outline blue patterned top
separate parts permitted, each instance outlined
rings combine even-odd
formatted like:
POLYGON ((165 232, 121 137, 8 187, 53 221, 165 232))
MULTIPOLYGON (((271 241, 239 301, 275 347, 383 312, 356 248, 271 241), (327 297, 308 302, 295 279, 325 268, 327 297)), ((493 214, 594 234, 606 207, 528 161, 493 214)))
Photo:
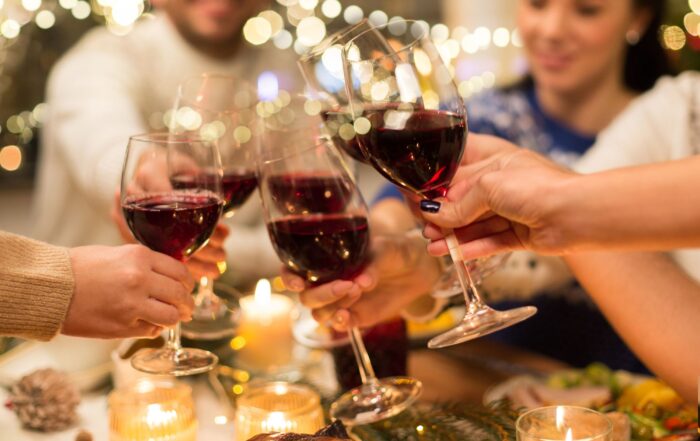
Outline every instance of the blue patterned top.
MULTIPOLYGON (((563 361, 574 366, 583 366, 594 361, 604 362, 612 368, 647 373, 647 369, 628 348, 588 297, 578 283, 574 282, 561 292, 538 295, 526 301, 509 301, 492 304, 494 308, 504 310, 528 304, 536 306, 539 310, 535 316, 517 325, 494 334, 488 338, 543 354, 563 361)), ((523 86, 492 90, 479 94, 468 102, 468 124, 470 132, 494 135, 508 140, 520 146, 531 149, 546 155, 562 165, 571 166, 595 143, 595 137, 579 133, 545 114, 538 103, 533 86, 523 86)), ((402 197, 393 185, 388 185, 380 193, 380 197, 402 197)), ((538 262, 534 259, 529 264, 534 273, 538 262)))

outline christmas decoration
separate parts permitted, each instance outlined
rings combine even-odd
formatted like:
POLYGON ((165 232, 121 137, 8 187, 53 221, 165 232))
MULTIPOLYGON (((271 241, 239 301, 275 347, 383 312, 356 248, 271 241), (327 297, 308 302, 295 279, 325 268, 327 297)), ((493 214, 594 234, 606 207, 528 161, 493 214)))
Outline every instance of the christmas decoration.
POLYGON ((15 412, 24 427, 46 432, 61 430, 70 426, 77 418, 76 408, 80 401, 80 396, 77 389, 65 374, 51 369, 40 369, 24 377, 12 387, 6 406, 15 412))

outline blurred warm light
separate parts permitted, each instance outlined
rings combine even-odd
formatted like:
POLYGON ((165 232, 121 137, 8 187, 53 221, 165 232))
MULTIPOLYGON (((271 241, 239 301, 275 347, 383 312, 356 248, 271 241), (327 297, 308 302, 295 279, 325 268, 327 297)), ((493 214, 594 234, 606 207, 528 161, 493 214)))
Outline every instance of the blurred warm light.
POLYGON ((694 36, 700 35, 700 15, 691 12, 684 15, 684 26, 688 33, 694 36))
POLYGON ((671 50, 678 50, 682 49, 685 45, 686 41, 686 36, 684 31, 679 27, 674 25, 665 27, 662 32, 663 40, 665 47, 671 50))
POLYGON ((320 18, 313 16, 307 17, 301 20, 296 30, 298 39, 305 45, 311 47, 316 45, 322 41, 326 34, 326 30, 325 23, 320 18))
POLYGON ((349 5, 345 10, 343 14, 344 20, 349 24, 356 24, 360 22, 364 16, 364 12, 359 6, 355 5, 349 5))
POLYGON ((91 9, 89 3, 82 1, 78 1, 75 5, 71 10, 72 15, 77 19, 81 20, 89 17, 91 13, 91 9))
POLYGON ((21 26, 18 22, 12 19, 6 19, 0 26, 0 34, 6 38, 11 39, 15 38, 19 35, 21 26))
POLYGON ((464 80, 459 83, 458 87, 458 91, 460 95, 464 98, 468 98, 472 93, 471 89, 471 85, 468 81, 464 80))
POLYGON ((52 27, 55 23, 55 15, 51 11, 45 10, 41 10, 43 11, 38 12, 35 18, 35 21, 38 27, 42 29, 48 29, 52 27))
POLYGON ((496 77, 494 73, 489 71, 485 72, 481 75, 485 89, 486 88, 490 88, 494 86, 495 85, 496 77))
POLYGON ((0 150, 0 167, 8 171, 13 171, 17 170, 20 166, 22 161, 22 153, 19 147, 15 145, 7 145, 0 150))
POLYGON ((117 24, 124 27, 129 26, 135 22, 143 12, 144 8, 143 0, 117 0, 119 1, 113 2, 110 13, 112 20, 117 24))
POLYGON ((257 15, 267 20, 270 24, 271 28, 271 35, 275 36, 276 35, 283 30, 284 26, 284 21, 282 17, 276 12, 272 10, 266 10, 257 15))
POLYGON ((440 23, 435 25, 431 29, 430 33, 432 39, 437 43, 443 42, 449 38, 449 28, 444 24, 440 23))
POLYGON ((689 6, 694 13, 700 15, 700 0, 689 0, 689 6))
POLYGON ((382 101, 386 99, 390 91, 389 84, 385 81, 379 81, 372 84, 370 92, 371 98, 375 101, 382 101))
POLYGON ((325 50, 321 57, 321 62, 324 68, 332 75, 336 78, 343 80, 342 48, 343 45, 337 44, 332 46, 325 50))
POLYGON ((46 103, 40 103, 36 105, 32 111, 33 118, 40 124, 44 122, 45 115, 48 108, 46 103))
POLYGON ((444 44, 444 46, 450 55, 451 58, 453 59, 458 57, 460 50, 460 43, 453 39, 448 39, 444 44))
POLYGON ((22 0, 21 4, 22 4, 23 8, 27 10, 28 11, 35 11, 39 9, 41 5, 41 0, 22 0))
POLYGON ((509 44, 510 36, 510 31, 504 27, 500 27, 495 29, 492 36, 494 45, 501 48, 505 47, 509 44))
POLYGON ((522 39, 518 30, 514 29, 511 34, 511 41, 513 45, 514 46, 518 48, 524 47, 523 46, 523 44, 522 39))
POLYGON ((414 61, 416 68, 420 74, 425 76, 429 75, 432 71, 432 64, 430 59, 426 53, 422 49, 418 48, 414 52, 414 61))
POLYGON ((299 55, 301 55, 305 53, 309 50, 308 46, 304 45, 300 39, 298 39, 294 42, 293 47, 295 52, 299 55))
POLYGON ((238 143, 243 144, 247 143, 252 137, 252 133, 250 129, 246 126, 240 126, 233 130, 235 131, 233 133, 234 138, 238 143))
POLYGON ((462 49, 469 54, 475 54, 479 49, 479 42, 475 34, 468 34, 463 37, 461 43, 462 49))
MULTIPOLYGON (((430 28, 427 22, 422 20, 418 20, 411 25, 411 35, 416 38, 420 38, 428 33, 430 28)), ((391 20, 398 19, 403 19, 400 17, 395 17, 391 20)))
POLYGON ((257 81, 258 98, 262 101, 267 101, 274 100, 278 96, 279 90, 279 83, 277 77, 273 72, 269 71, 265 71, 260 74, 257 81))
POLYGON ((295 5, 297 2, 297 0, 277 0, 277 4, 278 3, 283 6, 287 6, 287 7, 295 5))
POLYGON ((335 0, 326 0, 322 3, 321 10, 322 14, 329 18, 336 18, 342 11, 342 6, 339 1, 335 0))
POLYGON ((11 115, 6 122, 6 126, 11 133, 19 134, 25 128, 25 124, 24 120, 16 115, 11 115))
POLYGON ((272 28, 270 22, 264 18, 259 16, 248 19, 243 28, 244 38, 253 45, 261 45, 268 41, 272 35, 272 28))
POLYGON ((440 102, 438 94, 432 90, 428 90, 423 93, 423 99, 424 105, 426 109, 431 109, 435 110, 439 108, 440 102))
POLYGON ((318 0, 299 0, 298 2, 301 7, 307 10, 312 10, 317 6, 318 2, 318 0))
POLYGON ((368 18, 370 23, 374 26, 384 26, 388 22, 388 18, 387 14, 383 11, 379 10, 375 10, 369 14, 368 18))
POLYGON ((320 101, 309 99, 311 100, 307 100, 304 104, 304 110, 307 114, 312 116, 314 115, 318 115, 322 109, 322 105, 320 101))
POLYGON ((485 49, 489 46, 491 39, 491 33, 489 29, 485 27, 481 26, 476 28, 474 32, 474 35, 478 44, 480 48, 485 49))
POLYGON ((65 9, 69 10, 73 9, 78 2, 78 0, 59 0, 59 5, 65 9))
POLYGON ((293 38, 292 34, 288 31, 283 29, 277 33, 273 38, 273 44, 279 49, 287 49, 291 46, 293 42, 293 38))
POLYGON ((391 34, 398 36, 404 34, 407 30, 407 24, 402 17, 393 17, 389 20, 387 28, 391 34))

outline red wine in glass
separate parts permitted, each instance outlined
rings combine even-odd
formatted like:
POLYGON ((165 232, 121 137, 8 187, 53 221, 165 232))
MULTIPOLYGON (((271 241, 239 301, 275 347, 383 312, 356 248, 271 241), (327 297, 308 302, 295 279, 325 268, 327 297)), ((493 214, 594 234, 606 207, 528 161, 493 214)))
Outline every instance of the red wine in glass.
MULTIPOLYGON (((405 321, 401 317, 396 319, 381 323, 363 332, 363 340, 376 374, 380 378, 399 376, 405 376, 407 372, 407 358, 409 345, 405 321)), ((349 390, 362 384, 361 378, 357 368, 355 356, 351 344, 332 348, 332 355, 334 360, 337 379, 343 390, 349 390)), ((345 334, 333 331, 334 335, 341 337, 345 334)))
POLYGON ((341 125, 350 121, 350 117, 338 110, 325 110, 321 112, 321 116, 326 124, 331 123, 337 125, 332 131, 331 139, 335 145, 354 159, 367 164, 367 160, 361 151, 357 136, 353 136, 352 138, 346 140, 340 135, 339 130, 341 125))
POLYGON ((366 134, 358 136, 365 155, 386 178, 398 185, 431 199, 444 196, 461 160, 466 129, 465 117, 447 111, 422 109, 402 110, 393 106, 389 108, 364 110, 363 116, 370 121, 370 129, 366 134))
MULTIPOLYGON (((257 186, 257 179, 254 171, 244 169, 238 170, 229 170, 224 173, 222 181, 222 191, 225 199, 223 210, 224 213, 230 213, 234 211, 244 204, 248 199, 257 186)), ((180 175, 170 178, 174 189, 186 189, 198 187, 205 183, 220 179, 217 174, 204 173, 193 175, 180 175)))
POLYGON ((338 176, 330 174, 317 174, 289 173, 270 176, 267 181, 270 190, 271 198, 281 212, 291 214, 316 213, 339 213, 345 210, 352 195, 352 190, 346 182, 338 176))
POLYGON ((123 213, 130 228, 138 241, 151 249, 165 254, 182 261, 203 246, 211 235, 220 217, 222 206, 220 199, 216 197, 204 195, 168 193, 165 194, 131 198, 127 197, 122 204, 123 213))
POLYGON ((316 215, 293 216, 280 218, 267 224, 267 228, 277 253, 292 271, 314 284, 320 284, 339 279, 349 280, 361 273, 367 262, 369 245, 369 229, 366 217, 347 214, 320 214, 316 215))

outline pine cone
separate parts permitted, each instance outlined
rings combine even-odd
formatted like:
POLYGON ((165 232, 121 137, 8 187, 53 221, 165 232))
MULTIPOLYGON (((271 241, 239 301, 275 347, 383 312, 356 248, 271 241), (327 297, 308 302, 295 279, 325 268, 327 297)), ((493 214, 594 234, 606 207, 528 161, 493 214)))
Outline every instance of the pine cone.
POLYGON ((14 410, 24 427, 47 432, 65 429, 73 423, 77 418, 76 408, 80 401, 80 396, 78 391, 65 374, 51 369, 41 369, 23 377, 19 382, 12 387, 9 399, 9 407, 14 410))

